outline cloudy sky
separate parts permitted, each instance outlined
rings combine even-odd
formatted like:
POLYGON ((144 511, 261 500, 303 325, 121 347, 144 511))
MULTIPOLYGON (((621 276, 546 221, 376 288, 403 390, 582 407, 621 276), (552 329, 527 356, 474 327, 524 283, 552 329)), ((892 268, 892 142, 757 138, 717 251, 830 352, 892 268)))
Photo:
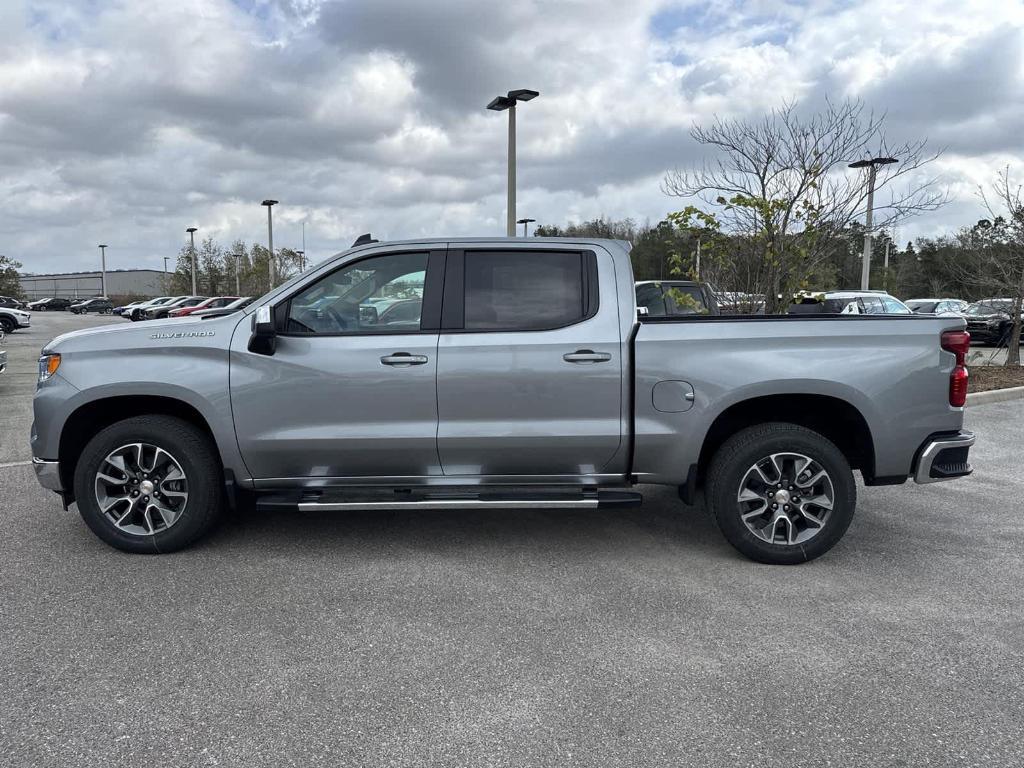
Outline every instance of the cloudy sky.
POLYGON ((504 234, 505 115, 483 109, 492 97, 511 88, 534 88, 543 95, 519 110, 519 214, 552 224, 604 215, 656 221, 681 203, 662 194, 659 183, 666 169, 691 164, 701 156, 687 129, 714 116, 756 116, 790 98, 813 106, 825 97, 859 97, 875 110, 888 110, 888 132, 893 141, 925 137, 947 151, 935 169, 951 190, 952 204, 901 228, 900 239, 949 230, 981 217, 973 188, 1009 162, 1024 175, 1024 3, 1019 0, 855 0, 783 2, 636 0, 129 0, 0 0, 0 250, 34 272, 96 268, 98 242, 109 242, 108 267, 162 267, 162 256, 176 253, 190 224, 221 240, 265 238, 264 197, 276 197, 275 244, 299 247, 305 220, 307 248, 314 262, 343 248, 362 231, 389 239, 444 234, 504 234))

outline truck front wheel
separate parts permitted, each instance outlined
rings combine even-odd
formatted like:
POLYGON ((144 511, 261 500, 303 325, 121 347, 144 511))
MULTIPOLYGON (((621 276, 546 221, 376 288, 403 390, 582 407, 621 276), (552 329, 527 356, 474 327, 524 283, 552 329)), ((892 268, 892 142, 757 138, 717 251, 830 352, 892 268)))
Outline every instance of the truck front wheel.
POLYGON ((207 435, 191 423, 171 416, 153 415, 129 418, 107 427, 94 436, 85 447, 75 468, 74 485, 76 500, 82 518, 97 536, 115 548, 132 553, 166 553, 184 548, 208 532, 220 516, 223 505, 223 490, 219 458, 207 435))
POLYGON ((818 433, 794 424, 777 422, 757 425, 740 431, 727 440, 714 455, 708 473, 707 500, 719 526, 728 541, 743 554, 757 561, 772 564, 795 564, 811 560, 825 553, 840 540, 852 520, 856 502, 856 487, 852 471, 842 452, 830 441, 818 433))

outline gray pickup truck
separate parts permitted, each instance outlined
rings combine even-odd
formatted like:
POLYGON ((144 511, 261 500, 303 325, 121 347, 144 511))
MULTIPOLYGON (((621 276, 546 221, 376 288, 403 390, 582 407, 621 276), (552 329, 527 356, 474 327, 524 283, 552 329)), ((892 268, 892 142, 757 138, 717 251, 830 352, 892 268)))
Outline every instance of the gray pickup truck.
POLYGON ((638 316, 628 245, 618 241, 533 238, 434 240, 363 244, 328 260, 231 315, 108 326, 64 334, 42 349, 31 439, 38 480, 77 507, 91 530, 114 547, 133 552, 171 552, 207 533, 225 508, 274 508, 300 510, 509 508, 593 508, 641 503, 641 484, 674 485, 687 505, 702 496, 728 541, 749 557, 768 563, 800 563, 827 552, 847 530, 856 504, 855 468, 869 485, 934 482, 967 475, 973 435, 962 430, 967 383, 964 359, 969 340, 963 319, 921 316, 638 316))

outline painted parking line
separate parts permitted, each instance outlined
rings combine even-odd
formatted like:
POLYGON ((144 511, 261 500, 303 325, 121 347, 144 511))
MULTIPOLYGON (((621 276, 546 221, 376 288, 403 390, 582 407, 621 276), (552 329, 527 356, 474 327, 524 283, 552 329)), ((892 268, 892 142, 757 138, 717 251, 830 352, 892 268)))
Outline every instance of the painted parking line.
POLYGON ((19 461, 21 462, 16 462, 0 463, 0 469, 4 469, 9 468, 25 466, 31 466, 33 462, 29 461, 19 461))

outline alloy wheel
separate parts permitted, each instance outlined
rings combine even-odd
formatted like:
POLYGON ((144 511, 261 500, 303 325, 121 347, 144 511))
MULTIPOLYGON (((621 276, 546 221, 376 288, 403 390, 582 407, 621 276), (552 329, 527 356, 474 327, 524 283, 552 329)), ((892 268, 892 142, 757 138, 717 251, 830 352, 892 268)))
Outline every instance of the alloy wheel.
POLYGON ((178 460, 164 449, 148 443, 130 443, 111 451, 103 460, 95 475, 95 497, 100 511, 116 528, 131 535, 148 536, 167 530, 180 519, 188 501, 188 480, 178 460))
POLYGON ((740 483, 736 499, 741 520, 750 532, 765 542, 791 546, 804 544, 823 530, 832 512, 835 501, 835 490, 831 477, 819 462, 803 454, 786 452, 772 454, 759 460, 748 469, 740 483))

